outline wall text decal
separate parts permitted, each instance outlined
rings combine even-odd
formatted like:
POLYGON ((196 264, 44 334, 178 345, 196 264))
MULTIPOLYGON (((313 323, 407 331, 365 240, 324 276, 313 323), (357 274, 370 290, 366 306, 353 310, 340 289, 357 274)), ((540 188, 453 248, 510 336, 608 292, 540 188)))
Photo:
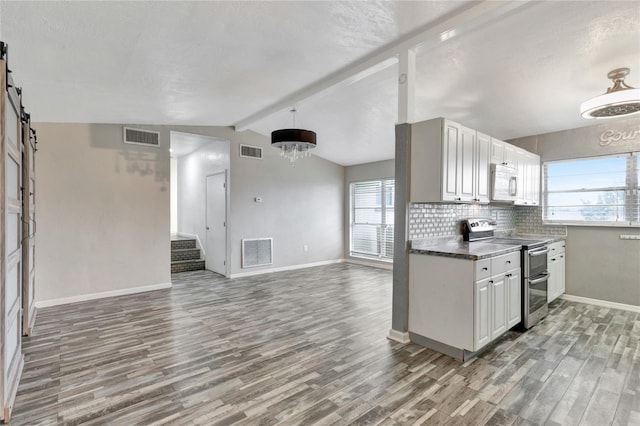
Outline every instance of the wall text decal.
POLYGON ((640 139, 640 128, 636 129, 624 130, 623 131, 609 130, 603 132, 600 136, 600 146, 608 146, 617 142, 624 141, 628 141, 637 139, 640 139))

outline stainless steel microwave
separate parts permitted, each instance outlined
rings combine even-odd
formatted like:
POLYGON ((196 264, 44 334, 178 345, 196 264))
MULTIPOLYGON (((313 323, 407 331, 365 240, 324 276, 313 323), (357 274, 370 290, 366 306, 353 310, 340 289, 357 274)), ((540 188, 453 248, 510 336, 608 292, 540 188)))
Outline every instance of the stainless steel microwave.
POLYGON ((492 164, 491 167, 491 181, 492 185, 491 190, 491 201, 504 202, 515 202, 518 195, 518 169, 506 165, 492 164))

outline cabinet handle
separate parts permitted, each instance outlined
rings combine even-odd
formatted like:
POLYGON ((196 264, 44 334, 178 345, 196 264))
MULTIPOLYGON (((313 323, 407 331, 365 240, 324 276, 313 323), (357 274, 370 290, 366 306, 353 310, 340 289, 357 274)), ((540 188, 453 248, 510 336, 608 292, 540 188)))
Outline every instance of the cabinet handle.
POLYGON ((509 260, 506 261, 507 264, 511 264, 511 261, 509 260))
POLYGON ((493 280, 489 280, 489 281, 487 282, 491 284, 495 282, 493 280))
POLYGON ((506 275, 506 277, 510 277, 513 275, 509 273, 509 274, 506 275))
POLYGON ((489 269, 487 267, 483 267, 482 269, 483 271, 487 271, 489 269))
POLYGON ((455 200, 460 201, 461 199, 461 197, 458 197, 454 198, 455 200))

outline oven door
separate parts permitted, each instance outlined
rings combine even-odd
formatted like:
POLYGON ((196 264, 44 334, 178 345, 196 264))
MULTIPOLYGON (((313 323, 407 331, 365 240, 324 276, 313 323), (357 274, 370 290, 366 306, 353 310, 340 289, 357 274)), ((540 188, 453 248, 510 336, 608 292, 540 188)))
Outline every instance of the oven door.
POLYGON ((547 298, 547 287, 549 275, 548 272, 531 278, 527 278, 524 282, 526 286, 524 313, 525 320, 524 322, 525 328, 529 328, 538 322, 547 315, 548 311, 547 298))
POLYGON ((538 249, 529 250, 527 260, 525 267, 525 277, 530 278, 539 276, 548 273, 547 264, 547 254, 549 251, 549 247, 543 247, 538 249))

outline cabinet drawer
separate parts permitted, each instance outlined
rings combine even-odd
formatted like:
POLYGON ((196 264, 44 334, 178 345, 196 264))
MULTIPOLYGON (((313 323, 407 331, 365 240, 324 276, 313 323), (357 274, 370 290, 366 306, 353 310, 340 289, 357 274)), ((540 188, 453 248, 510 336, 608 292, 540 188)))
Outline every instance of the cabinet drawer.
POLYGON ((563 240, 561 241, 555 242, 550 244, 549 247, 549 254, 551 257, 555 257, 556 255, 561 254, 565 252, 565 241, 563 240))
POLYGON ((487 278, 491 275, 491 259, 483 259, 475 262, 475 277, 476 281, 478 281, 487 278))
POLYGON ((500 274, 512 269, 520 267, 520 251, 514 252, 492 258, 491 259, 491 274, 496 275, 500 274))

